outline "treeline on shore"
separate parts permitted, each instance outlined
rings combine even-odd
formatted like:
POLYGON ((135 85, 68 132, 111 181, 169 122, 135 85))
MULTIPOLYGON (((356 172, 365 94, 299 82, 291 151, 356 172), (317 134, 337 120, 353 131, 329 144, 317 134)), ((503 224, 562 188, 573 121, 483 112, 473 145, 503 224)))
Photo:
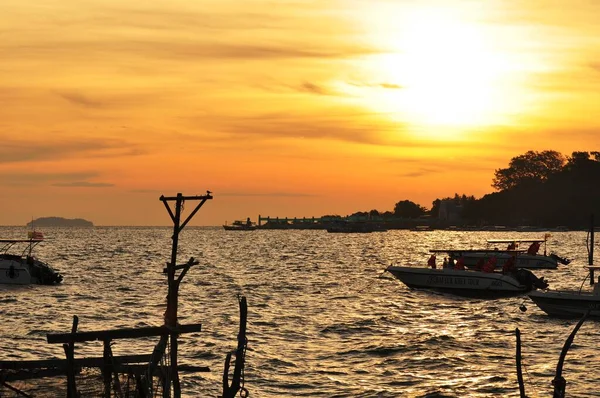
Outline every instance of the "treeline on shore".
POLYGON ((409 200, 403 200, 396 203, 393 211, 382 212, 375 210, 354 213, 351 217, 360 217, 384 222, 402 219, 420 220, 419 225, 429 224, 436 227, 497 225, 510 226, 532 226, 552 228, 563 226, 570 229, 584 229, 588 227, 591 213, 600 216, 600 152, 573 152, 569 157, 552 150, 539 151, 529 151, 511 159, 508 167, 495 170, 492 185, 496 191, 477 199, 472 195, 454 193, 453 197, 435 199, 430 210, 409 200))

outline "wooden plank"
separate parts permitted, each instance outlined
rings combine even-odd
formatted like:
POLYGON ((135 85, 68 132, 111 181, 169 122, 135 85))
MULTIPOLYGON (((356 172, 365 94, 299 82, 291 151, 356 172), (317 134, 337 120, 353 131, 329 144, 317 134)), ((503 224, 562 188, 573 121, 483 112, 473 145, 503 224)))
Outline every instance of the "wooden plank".
MULTIPOLYGON (((20 370, 15 373, 5 374, 3 380, 7 382, 20 381, 45 378, 50 377, 64 377, 66 374, 66 366, 61 368, 54 368, 38 369, 34 372, 26 370, 20 370)), ((114 370, 120 373, 126 373, 145 374, 148 370, 148 364, 133 364, 115 364, 114 370)), ((207 366, 199 366, 182 364, 178 366, 179 371, 186 372, 210 372, 210 368, 207 366)), ((153 372, 155 376, 161 376, 161 370, 157 368, 153 372)), ((100 368, 101 364, 96 361, 93 366, 87 366, 100 368)), ((79 374, 81 367, 76 365, 75 370, 76 374, 79 374)), ((101 362, 102 358, 94 358, 101 362)))
MULTIPOLYGON (((133 365, 129 364, 127 365, 121 365, 116 368, 122 373, 127 373, 130 371, 135 374, 145 374, 148 370, 148 365, 133 365)), ((184 372, 210 372, 210 368, 208 366, 204 366, 188 365, 182 364, 178 366, 178 370, 184 372)), ((155 376, 160 376, 161 372, 160 367, 153 370, 155 376)))
POLYGON ((188 325, 179 325, 175 328, 169 328, 165 326, 136 328, 126 328, 110 330, 105 330, 71 333, 47 334, 47 342, 51 344, 77 342, 113 340, 120 339, 149 337, 196 332, 201 332, 201 324, 190 324, 188 325))
MULTIPOLYGON (((44 369, 66 369, 67 361, 64 359, 48 359, 44 360, 24 360, 0 361, 0 369, 9 370, 18 370, 25 369, 29 370, 44 369)), ((152 356, 151 354, 142 354, 140 355, 133 355, 115 356, 114 359, 117 364, 139 363, 147 363, 151 360, 152 356)), ((78 367, 101 367, 103 363, 103 357, 89 357, 89 358, 74 359, 74 365, 78 367)))

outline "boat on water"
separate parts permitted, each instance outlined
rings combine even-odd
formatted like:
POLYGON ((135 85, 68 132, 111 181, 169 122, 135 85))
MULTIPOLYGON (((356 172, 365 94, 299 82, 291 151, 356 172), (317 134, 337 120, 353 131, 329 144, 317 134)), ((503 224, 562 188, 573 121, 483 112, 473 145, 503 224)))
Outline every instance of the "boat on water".
MULTIPOLYGON (((589 316, 596 318, 600 317, 600 280, 594 284, 593 290, 580 290, 535 291, 528 294, 529 298, 543 311, 550 316, 560 318, 580 318, 589 311, 589 316)), ((588 267, 596 270, 600 270, 599 266, 588 267)))
POLYGON ((559 264, 568 265, 571 261, 554 253, 547 254, 547 239, 551 236, 547 233, 543 238, 537 239, 524 238, 504 239, 491 239, 487 240, 488 247, 481 249, 433 249, 429 252, 436 253, 447 253, 450 259, 455 261, 463 257, 465 266, 471 268, 493 256, 497 259, 496 268, 501 268, 508 259, 515 256, 517 268, 536 269, 556 269, 559 264), (539 252, 543 243, 543 254, 539 252), (503 248, 498 247, 502 244, 503 248))
POLYGON ((535 292, 531 292, 528 296, 540 309, 550 316, 562 318, 572 318, 581 317, 585 315, 596 318, 600 317, 600 277, 596 282, 594 277, 595 271, 600 271, 600 266, 593 266, 594 238, 594 224, 592 215, 591 226, 588 235, 588 273, 583 282, 578 290, 566 290, 554 291, 550 290, 535 292), (591 290, 583 290, 583 286, 588 277, 592 288, 591 290))
POLYGON ((225 230, 232 231, 249 231, 256 230, 257 228, 256 224, 251 222, 249 218, 245 221, 237 220, 235 221, 231 224, 224 224, 223 227, 225 230))
POLYGON ((375 223, 362 221, 336 221, 327 226, 326 230, 330 233, 363 233, 380 232, 384 232, 388 230, 375 223))
POLYGON ((44 240, 43 235, 39 231, 34 231, 29 233, 28 239, 0 239, 0 244, 4 244, 0 249, 0 284, 7 284, 26 285, 30 284, 51 285, 62 283, 63 276, 56 270, 46 263, 36 258, 33 254, 34 247, 44 240))
POLYGON ((509 274, 503 274, 499 272, 482 272, 468 269, 460 270, 449 268, 436 269, 420 267, 400 266, 389 266, 386 270, 410 288, 429 289, 466 297, 489 298, 495 298, 516 296, 524 294, 534 289, 542 289, 548 286, 547 282, 542 278, 538 279, 531 271, 524 269, 519 269, 509 274))

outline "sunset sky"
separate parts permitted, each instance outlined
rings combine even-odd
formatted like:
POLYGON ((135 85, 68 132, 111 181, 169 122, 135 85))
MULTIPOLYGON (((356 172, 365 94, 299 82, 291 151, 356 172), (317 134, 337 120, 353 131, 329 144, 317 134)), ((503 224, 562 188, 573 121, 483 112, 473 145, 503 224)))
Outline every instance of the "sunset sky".
POLYGON ((214 193, 214 197, 195 218, 193 225, 218 225, 238 219, 261 216, 298 217, 392 209, 399 200, 411 200, 430 209, 432 201, 455 193, 480 196, 490 192, 494 169, 506 167, 511 158, 529 151, 555 150, 569 156, 573 151, 600 151, 600 3, 592 1, 525 1, 279 0, 118 0, 0 0, 0 225, 23 225, 33 218, 51 216, 88 219, 98 225, 171 225, 159 195, 214 193))

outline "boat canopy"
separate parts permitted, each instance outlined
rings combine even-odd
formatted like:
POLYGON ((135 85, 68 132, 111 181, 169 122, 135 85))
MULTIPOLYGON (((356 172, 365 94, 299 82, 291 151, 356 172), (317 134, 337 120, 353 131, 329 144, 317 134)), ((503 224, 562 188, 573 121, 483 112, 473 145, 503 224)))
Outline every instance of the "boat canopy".
POLYGON ((515 254, 524 253, 528 250, 524 249, 513 249, 507 250, 501 249, 503 250, 497 249, 430 249, 430 253, 513 253, 515 254))
POLYGON ((543 238, 533 239, 527 239, 519 238, 517 239, 488 239, 487 242, 490 243, 521 243, 525 242, 530 243, 536 242, 540 243, 545 242, 548 240, 543 238))

